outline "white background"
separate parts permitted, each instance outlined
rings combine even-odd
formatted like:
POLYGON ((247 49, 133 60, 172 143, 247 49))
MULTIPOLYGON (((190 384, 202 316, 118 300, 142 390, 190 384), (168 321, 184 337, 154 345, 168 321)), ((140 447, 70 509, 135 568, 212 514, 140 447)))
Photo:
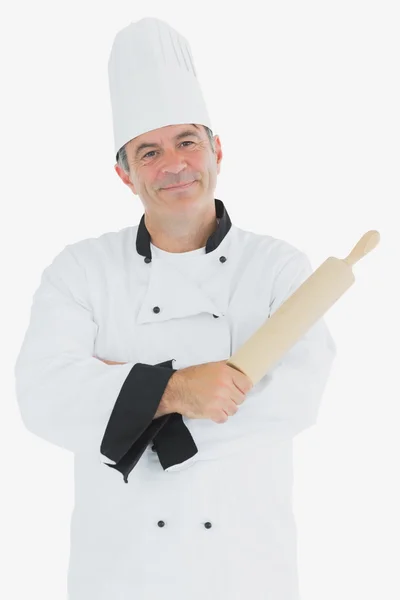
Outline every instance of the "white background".
POLYGON ((114 150, 107 67, 112 40, 119 29, 146 16, 162 18, 188 39, 215 133, 220 136, 224 155, 215 195, 224 201, 234 225, 285 239, 307 253, 315 269, 330 255, 344 258, 364 233, 373 228, 381 233, 380 245, 354 267, 356 282, 325 316, 339 351, 322 401, 318 424, 296 437, 294 507, 298 524, 301 600, 399 599, 400 595, 399 446, 399 256, 396 215, 400 206, 399 164, 399 33, 398 2, 364 0, 247 2, 240 9, 224 2, 150 2, 117 2, 71 1, 67 3, 39 1, 14 3, 3 9, 0 21, 2 90, 0 118, 2 147, 1 220, 2 309, 0 450, 2 457, 0 596, 5 599, 65 600, 69 544, 69 525, 73 502, 73 455, 29 433, 22 424, 15 395, 13 368, 28 323, 32 298, 43 270, 66 244, 138 223, 143 212, 141 201, 120 180, 114 170, 114 150))

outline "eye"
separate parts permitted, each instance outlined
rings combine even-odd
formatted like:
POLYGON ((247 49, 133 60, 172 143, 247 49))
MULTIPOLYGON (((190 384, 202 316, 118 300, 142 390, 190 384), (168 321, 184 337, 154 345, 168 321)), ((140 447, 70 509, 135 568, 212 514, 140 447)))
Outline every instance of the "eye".
MULTIPOLYGON (((149 151, 149 152, 145 154, 142 158, 144 159, 145 158, 149 155, 154 153, 156 151, 149 151)), ((185 141, 180 144, 194 144, 194 142, 190 141, 185 141)))

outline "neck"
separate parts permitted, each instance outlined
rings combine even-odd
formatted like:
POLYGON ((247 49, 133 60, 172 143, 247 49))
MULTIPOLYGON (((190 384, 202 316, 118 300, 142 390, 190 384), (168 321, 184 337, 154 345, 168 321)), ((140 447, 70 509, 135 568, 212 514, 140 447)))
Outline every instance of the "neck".
POLYGON ((182 215, 171 214, 170 216, 145 213, 145 224, 150 236, 152 244, 165 251, 175 253, 180 253, 195 250, 204 247, 209 237, 216 229, 218 225, 215 212, 214 199, 212 205, 199 214, 182 215))

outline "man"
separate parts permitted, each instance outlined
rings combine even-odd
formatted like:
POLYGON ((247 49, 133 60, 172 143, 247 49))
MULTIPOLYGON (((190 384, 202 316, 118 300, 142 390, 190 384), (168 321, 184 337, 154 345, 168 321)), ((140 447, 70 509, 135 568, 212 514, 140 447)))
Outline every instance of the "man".
POLYGON ((139 224, 66 246, 44 271, 32 305, 30 323, 15 367, 17 396, 24 424, 35 434, 75 453, 75 502, 71 526, 71 548, 68 581, 69 600, 154 600, 158 598, 181 600, 298 600, 296 532, 292 511, 292 439, 315 422, 335 354, 335 344, 322 318, 255 386, 246 375, 226 365, 227 360, 297 288, 313 271, 305 254, 287 242, 265 235, 255 234, 233 225, 223 202, 213 196, 222 160, 221 141, 212 131, 186 40, 161 20, 149 18, 131 24, 117 34, 110 57, 109 71, 118 176, 143 203, 145 211, 139 224))

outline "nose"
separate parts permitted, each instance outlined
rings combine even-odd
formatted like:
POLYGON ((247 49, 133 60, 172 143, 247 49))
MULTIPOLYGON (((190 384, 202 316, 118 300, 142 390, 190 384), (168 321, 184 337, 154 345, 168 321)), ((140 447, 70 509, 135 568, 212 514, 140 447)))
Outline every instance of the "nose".
POLYGON ((178 174, 185 169, 187 165, 185 159, 174 150, 169 151, 165 151, 164 156, 164 165, 161 170, 163 172, 167 172, 171 173, 178 174))
POLYGON ((177 162, 172 162, 167 164, 166 166, 162 168, 162 172, 165 173, 172 173, 176 175, 185 170, 186 166, 186 163, 182 163, 179 161, 175 161, 177 162), (177 163, 180 162, 180 164, 177 163))

